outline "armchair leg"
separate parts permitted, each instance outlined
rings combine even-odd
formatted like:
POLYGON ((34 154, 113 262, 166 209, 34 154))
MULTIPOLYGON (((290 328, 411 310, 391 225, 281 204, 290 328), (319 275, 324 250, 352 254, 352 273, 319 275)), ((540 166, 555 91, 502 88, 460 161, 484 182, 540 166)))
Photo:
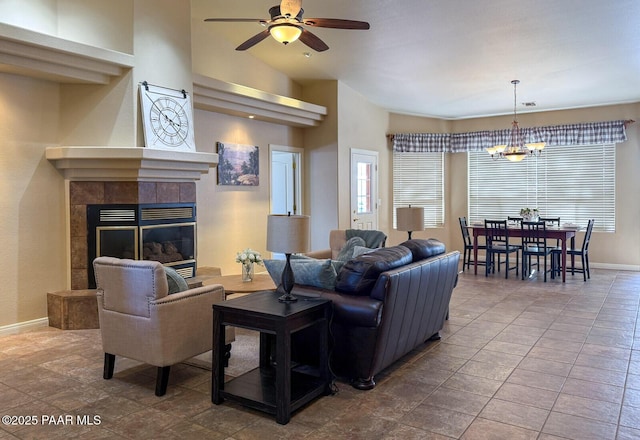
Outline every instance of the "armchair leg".
POLYGON ((169 376, 170 370, 170 366, 166 366, 164 367, 158 367, 157 372, 157 376, 155 394, 157 396, 163 396, 166 392, 169 376))
POLYGON ((106 380, 111 379, 113 376, 114 369, 115 363, 115 354, 105 353, 104 357, 104 361, 103 378, 106 380))

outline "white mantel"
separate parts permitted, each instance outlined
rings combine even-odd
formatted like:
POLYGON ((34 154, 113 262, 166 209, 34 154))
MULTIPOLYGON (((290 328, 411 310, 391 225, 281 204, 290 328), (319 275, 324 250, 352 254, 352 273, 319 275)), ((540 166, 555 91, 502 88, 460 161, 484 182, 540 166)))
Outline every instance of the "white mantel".
POLYGON ((214 153, 164 150, 141 147, 106 147, 84 146, 71 146, 67 147, 50 147, 46 149, 46 158, 56 166, 63 174, 65 179, 79 181, 178 181, 182 182, 199 180, 202 174, 208 173, 210 168, 217 166, 218 162, 218 155, 214 153))

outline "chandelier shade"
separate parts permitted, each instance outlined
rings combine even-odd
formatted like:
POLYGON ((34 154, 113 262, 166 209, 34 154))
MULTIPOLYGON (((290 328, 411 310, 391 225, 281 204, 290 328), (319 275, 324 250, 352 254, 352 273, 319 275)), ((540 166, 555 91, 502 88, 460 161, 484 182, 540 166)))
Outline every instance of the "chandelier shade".
POLYGON ((512 80, 511 82, 514 86, 514 117, 510 131, 508 144, 504 145, 497 145, 485 149, 490 154, 493 159, 504 158, 512 162, 519 162, 523 160, 528 156, 540 155, 546 144, 542 142, 531 143, 525 144, 517 119, 517 85, 521 82, 518 80, 512 80))

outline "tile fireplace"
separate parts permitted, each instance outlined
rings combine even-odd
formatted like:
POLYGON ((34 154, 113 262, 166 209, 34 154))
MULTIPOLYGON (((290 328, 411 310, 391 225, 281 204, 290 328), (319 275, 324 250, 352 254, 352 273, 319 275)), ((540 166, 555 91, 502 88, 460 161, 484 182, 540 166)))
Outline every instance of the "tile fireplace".
POLYGON ((92 266, 93 258, 99 255, 107 255, 124 258, 143 259, 152 259, 174 267, 182 275, 186 277, 195 275, 196 261, 196 195, 195 182, 121 182, 71 181, 69 185, 70 204, 71 272, 71 289, 95 288, 92 266))

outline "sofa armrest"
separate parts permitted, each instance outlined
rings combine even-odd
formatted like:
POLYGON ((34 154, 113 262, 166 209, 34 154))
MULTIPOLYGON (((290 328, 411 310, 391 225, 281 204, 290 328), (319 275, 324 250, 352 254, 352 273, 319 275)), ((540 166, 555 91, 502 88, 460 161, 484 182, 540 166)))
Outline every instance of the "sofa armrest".
POLYGON ((342 294, 334 291, 307 286, 299 285, 295 285, 292 292, 295 296, 320 297, 331 300, 333 313, 332 320, 337 323, 348 326, 374 328, 378 326, 382 318, 382 312, 383 302, 366 296, 358 296, 342 294))

